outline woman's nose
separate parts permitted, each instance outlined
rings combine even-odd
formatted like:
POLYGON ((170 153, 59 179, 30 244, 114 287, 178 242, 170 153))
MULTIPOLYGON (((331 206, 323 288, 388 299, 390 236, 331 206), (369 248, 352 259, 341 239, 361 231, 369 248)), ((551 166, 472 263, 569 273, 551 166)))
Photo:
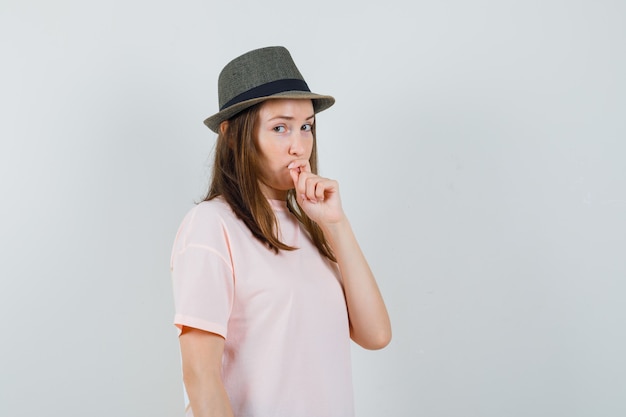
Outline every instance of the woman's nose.
POLYGON ((302 155, 304 152, 304 138, 301 137, 302 133, 298 131, 298 133, 294 135, 292 141, 290 149, 290 154, 295 155, 302 155))

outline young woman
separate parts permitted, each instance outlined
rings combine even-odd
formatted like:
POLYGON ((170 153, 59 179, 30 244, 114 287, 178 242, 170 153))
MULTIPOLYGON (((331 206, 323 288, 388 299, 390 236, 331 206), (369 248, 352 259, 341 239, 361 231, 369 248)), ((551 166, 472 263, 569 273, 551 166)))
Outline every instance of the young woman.
POLYGON ((381 349, 389 343, 391 336, 390 320, 374 277, 359 246, 341 205, 338 182, 317 175, 315 115, 335 103, 332 97, 311 93, 287 50, 281 46, 253 50, 230 62, 221 72, 218 83, 220 111, 204 123, 218 134, 211 187, 205 200, 193 208, 184 219, 177 234, 171 260, 175 305, 175 324, 179 330, 184 382, 189 402, 187 416, 286 417, 349 417, 354 415, 350 363, 350 339, 367 349, 381 349))

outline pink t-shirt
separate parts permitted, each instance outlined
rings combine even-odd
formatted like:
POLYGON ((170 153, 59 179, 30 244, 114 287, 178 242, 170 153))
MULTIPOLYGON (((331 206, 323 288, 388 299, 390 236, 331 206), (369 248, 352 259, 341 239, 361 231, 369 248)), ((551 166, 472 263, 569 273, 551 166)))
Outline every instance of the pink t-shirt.
POLYGON ((345 301, 336 264, 321 255, 297 220, 288 210, 284 201, 270 201, 279 222, 282 242, 300 249, 275 253, 257 240, 222 199, 218 198, 195 206, 185 217, 177 234, 171 261, 175 306, 175 326, 188 326, 219 334, 226 339, 223 360, 223 381, 236 417, 349 417, 354 415, 351 370, 349 326, 345 301))

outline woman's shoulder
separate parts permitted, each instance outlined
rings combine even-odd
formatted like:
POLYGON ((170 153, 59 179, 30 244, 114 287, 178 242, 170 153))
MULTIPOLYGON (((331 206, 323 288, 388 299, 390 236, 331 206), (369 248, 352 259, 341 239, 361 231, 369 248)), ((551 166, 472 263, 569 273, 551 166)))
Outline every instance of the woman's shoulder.
POLYGON ((200 202, 190 209, 184 217, 179 227, 176 241, 182 240, 187 243, 203 241, 208 238, 222 235, 225 229, 229 229, 235 224, 239 222, 229 205, 220 197, 209 200, 200 202))
POLYGON ((197 204, 187 211, 178 229, 174 242, 170 264, 171 268, 173 268, 176 256, 185 252, 190 248, 195 248, 208 249, 221 254, 226 260, 228 251, 228 242, 231 231, 240 228, 239 221, 236 217, 228 204, 223 199, 218 197, 208 201, 203 201, 197 204))
POLYGON ((215 218, 230 217, 234 215, 234 214, 230 206, 223 198, 218 196, 210 200, 206 200, 199 203, 194 206, 189 212, 195 212, 195 216, 200 216, 204 217, 215 218))
POLYGON ((183 224, 194 229, 210 227, 210 228, 229 223, 233 221, 237 221, 237 218, 229 205, 222 197, 217 197, 210 200, 202 201, 189 210, 183 221, 183 224))

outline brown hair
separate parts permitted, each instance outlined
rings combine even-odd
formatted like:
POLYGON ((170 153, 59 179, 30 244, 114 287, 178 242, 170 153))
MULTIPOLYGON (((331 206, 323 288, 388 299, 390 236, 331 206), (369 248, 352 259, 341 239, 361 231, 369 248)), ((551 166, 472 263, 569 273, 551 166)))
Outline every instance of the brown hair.
MULTIPOLYGON (((255 140, 261 102, 229 119, 227 128, 219 133, 216 145, 211 183, 205 201, 221 196, 249 229, 255 237, 277 253, 281 250, 293 250, 298 249, 282 243, 278 237, 278 224, 272 208, 262 192, 258 182, 260 177, 259 155, 255 140)), ((287 207, 302 224, 321 254, 336 262, 334 255, 319 226, 305 214, 298 204, 294 190, 289 190, 287 196, 287 207)), ((315 124, 312 128, 313 138, 313 149, 309 160, 312 172, 317 174, 317 158, 315 124)))

